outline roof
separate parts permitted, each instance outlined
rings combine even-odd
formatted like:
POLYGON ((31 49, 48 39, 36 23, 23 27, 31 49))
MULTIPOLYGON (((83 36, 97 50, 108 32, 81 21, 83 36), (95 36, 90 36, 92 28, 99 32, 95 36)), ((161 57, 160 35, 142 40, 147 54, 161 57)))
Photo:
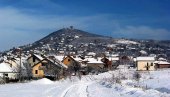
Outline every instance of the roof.
POLYGON ((160 64, 169 64, 170 66, 170 63, 166 61, 156 61, 153 63, 160 64))
POLYGON ((84 60, 77 56, 72 56, 68 55, 68 56, 63 59, 66 59, 68 57, 72 59, 74 61, 80 62, 84 60))
POLYGON ((116 61, 120 60, 119 59, 119 57, 110 57, 109 60, 116 61))
POLYGON ((35 54, 33 55, 36 56, 38 59, 43 60, 44 58, 39 55, 35 54))
POLYGON ((9 66, 11 65, 7 63, 0 63, 0 72, 15 72, 17 71, 13 68, 9 66))
POLYGON ((50 59, 46 57, 47 58, 45 58, 36 64, 31 67, 33 67, 40 63, 41 63, 45 60, 51 63, 52 63, 57 66, 61 68, 64 68, 62 67, 67 68, 69 68, 67 66, 57 59, 55 60, 50 59))
POLYGON ((64 57, 65 56, 53 56, 60 61, 63 61, 64 57))
POLYGON ((161 58, 161 57, 157 60, 162 61, 166 61, 166 59, 165 58, 161 58))
POLYGON ((65 68, 69 68, 59 60, 58 61, 57 57, 54 63, 54 64, 58 63, 60 65, 65 68))
POLYGON ((98 60, 94 58, 86 58, 85 61, 89 61, 86 63, 93 64, 91 63, 101 64, 105 64, 100 60, 98 58, 98 60))
POLYGON ((137 56, 136 61, 154 61, 155 59, 155 57, 138 57, 137 56))

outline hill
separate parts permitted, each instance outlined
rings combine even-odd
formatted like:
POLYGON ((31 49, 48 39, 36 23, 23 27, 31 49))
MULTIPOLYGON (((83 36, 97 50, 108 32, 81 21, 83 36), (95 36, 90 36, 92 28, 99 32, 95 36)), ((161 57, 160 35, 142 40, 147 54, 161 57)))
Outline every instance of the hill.
MULTIPOLYGON (((110 37, 94 34, 81 30, 71 27, 69 28, 65 28, 55 31, 41 39, 31 44, 25 45, 20 47, 25 55, 27 55, 33 52, 35 53, 54 54, 67 54, 65 55, 71 54, 82 55, 86 55, 91 52, 93 52, 97 54, 98 55, 105 53, 107 55, 112 54, 117 54, 121 56, 126 55, 135 57, 140 56, 152 56, 163 57, 169 60, 170 60, 170 41, 151 40, 147 40, 127 39, 123 38, 119 39, 115 39, 110 37)), ((5 52, 5 54, 0 52, 0 56, 6 55, 8 53, 12 53, 12 55, 16 55, 15 52, 15 48, 5 52)))

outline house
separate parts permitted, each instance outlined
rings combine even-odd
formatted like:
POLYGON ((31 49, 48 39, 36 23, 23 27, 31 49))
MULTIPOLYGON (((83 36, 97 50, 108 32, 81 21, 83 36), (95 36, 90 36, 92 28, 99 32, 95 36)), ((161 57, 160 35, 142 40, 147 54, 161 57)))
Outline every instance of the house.
MULTIPOLYGON (((67 71, 71 73, 75 73, 79 71, 81 67, 80 63, 77 61, 78 59, 76 59, 76 56, 73 56, 73 57, 71 56, 70 55, 66 56, 63 60, 62 63, 65 64, 66 66, 68 66, 68 70, 67 71)), ((79 59, 80 59, 80 58, 79 59)))
POLYGON ((163 58, 159 58, 158 61, 155 61, 154 64, 156 64, 157 68, 170 68, 170 63, 168 62, 167 61, 167 60, 163 58))
POLYGON ((67 65, 69 69, 72 69, 70 70, 77 72, 74 70, 77 70, 84 74, 85 72, 85 74, 91 72, 102 72, 104 68, 105 62, 104 64, 101 60, 101 58, 96 58, 98 59, 92 58, 82 58, 74 56, 67 56, 67 58, 66 56, 62 62, 66 65, 67 65))
POLYGON ((122 65, 126 65, 127 67, 131 67, 130 66, 133 61, 131 57, 130 56, 122 55, 124 56, 120 56, 119 60, 119 64, 122 65))
POLYGON ((44 59, 40 61, 36 64, 32 66, 32 70, 33 78, 39 78, 48 77, 55 78, 59 79, 63 73, 64 69, 68 68, 67 67, 67 66, 63 64, 63 63, 56 59, 56 60, 49 58, 44 56, 44 59))
POLYGON ((8 63, 2 62, 4 63, 0 63, 0 77, 3 78, 14 79, 18 79, 18 73, 19 73, 14 66, 13 68, 12 65, 8 63))
POLYGON ((112 69, 116 69, 119 64, 119 57, 111 57, 107 58, 105 57, 100 60, 104 63, 105 63, 104 67, 105 65, 105 68, 112 70, 112 69))
POLYGON ((86 64, 88 68, 88 72, 94 72, 92 71, 101 72, 104 70, 105 63, 102 62, 100 58, 94 59, 96 58, 87 58, 83 60, 87 62, 86 64))
POLYGON ((26 59, 23 56, 21 59, 20 58, 12 58, 4 61, 4 62, 6 62, 6 63, 10 64, 10 67, 15 68, 16 71, 21 73, 21 77, 25 78, 29 76, 27 75, 28 73, 26 69, 29 69, 25 67, 24 64, 26 61, 25 61, 26 59), (21 60, 21 61, 20 61, 21 60))
POLYGON ((138 70, 144 71, 142 70, 146 71, 151 70, 156 70, 156 65, 154 64, 155 58, 156 57, 137 57, 136 60, 137 71, 138 70))

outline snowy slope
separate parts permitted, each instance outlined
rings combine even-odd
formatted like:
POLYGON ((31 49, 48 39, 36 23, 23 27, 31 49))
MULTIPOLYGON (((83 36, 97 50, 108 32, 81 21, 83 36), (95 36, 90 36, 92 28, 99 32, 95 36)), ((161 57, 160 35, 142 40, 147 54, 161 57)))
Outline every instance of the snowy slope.
POLYGON ((149 75, 145 74, 142 74, 142 78, 139 82, 141 86, 146 84, 151 88, 146 89, 133 87, 134 86, 136 82, 133 80, 131 80, 132 75, 134 72, 134 70, 128 70, 122 69, 121 71, 117 70, 118 71, 111 71, 97 75, 92 75, 82 76, 82 79, 80 80, 76 77, 72 77, 71 79, 67 79, 54 82, 44 78, 36 81, 32 81, 27 83, 7 84, 3 85, 0 86, 0 97, 120 97, 118 96, 125 97, 170 97, 170 93, 165 93, 160 91, 154 88, 164 88, 162 87, 169 89, 170 83, 169 84, 170 79, 168 73, 169 75, 170 70, 169 69, 167 70, 151 72, 150 73, 149 75), (118 76, 119 76, 119 73, 126 75, 129 78, 125 80, 122 80, 121 84, 120 84, 113 82, 113 75, 118 76), (158 85, 158 81, 159 79, 159 83, 158 85))

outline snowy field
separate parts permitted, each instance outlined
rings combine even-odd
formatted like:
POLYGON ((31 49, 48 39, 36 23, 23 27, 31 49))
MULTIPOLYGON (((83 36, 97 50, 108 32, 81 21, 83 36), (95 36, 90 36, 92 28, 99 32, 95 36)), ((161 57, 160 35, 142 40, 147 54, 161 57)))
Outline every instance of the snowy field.
POLYGON ((170 69, 165 70, 161 70, 149 72, 140 72, 141 76, 140 80, 139 81, 135 81, 135 80, 131 78, 134 76, 132 76, 135 71, 136 70, 128 70, 122 69, 124 70, 111 71, 97 75, 91 75, 83 76, 81 80, 80 80, 76 77, 72 77, 71 80, 69 79, 62 80, 54 82, 44 78, 36 81, 32 81, 27 83, 20 83, 0 85, 0 97, 170 97, 170 69), (121 78, 121 80, 117 82, 113 80, 117 79, 115 78, 121 78))

